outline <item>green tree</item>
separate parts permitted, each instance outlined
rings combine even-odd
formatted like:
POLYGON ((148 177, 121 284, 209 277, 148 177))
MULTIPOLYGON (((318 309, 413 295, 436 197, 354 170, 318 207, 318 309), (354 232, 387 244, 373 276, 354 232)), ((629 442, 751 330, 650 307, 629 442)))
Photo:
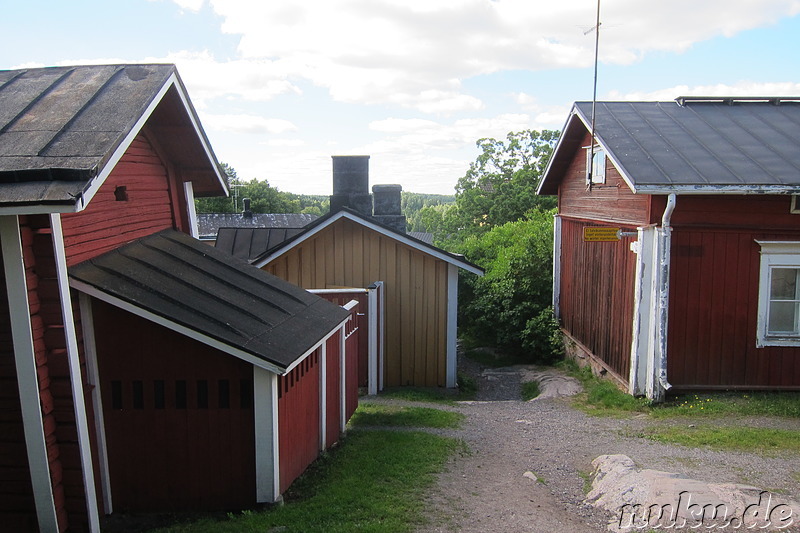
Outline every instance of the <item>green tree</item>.
POLYGON ((251 201, 251 211, 255 213, 295 213, 301 211, 301 203, 296 195, 282 192, 272 186, 265 180, 252 179, 248 181, 238 178, 235 169, 229 165, 222 163, 221 165, 224 170, 231 196, 227 197, 196 198, 196 209, 198 213, 228 213, 241 212, 243 208, 242 200, 249 197, 251 201))
POLYGON ((547 210, 555 207, 555 198, 536 195, 536 190, 559 135, 558 131, 546 130, 541 131, 525 130, 508 133, 505 140, 497 140, 493 138, 482 138, 476 142, 481 152, 465 174, 456 185, 456 203, 458 210, 454 215, 459 216, 462 228, 479 232, 523 217, 525 213, 534 208, 547 210))

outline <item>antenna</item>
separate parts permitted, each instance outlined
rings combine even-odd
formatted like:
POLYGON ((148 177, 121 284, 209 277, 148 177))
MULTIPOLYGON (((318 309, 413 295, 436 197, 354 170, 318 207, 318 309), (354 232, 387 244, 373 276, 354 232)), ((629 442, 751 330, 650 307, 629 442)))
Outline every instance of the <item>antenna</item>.
POLYGON ((584 33, 585 35, 594 30, 596 31, 595 38, 594 74, 591 123, 590 154, 587 190, 591 192, 593 183, 595 132, 595 116, 597 89, 598 57, 599 48, 600 20, 600 0, 597 0, 596 25, 591 29, 584 33))

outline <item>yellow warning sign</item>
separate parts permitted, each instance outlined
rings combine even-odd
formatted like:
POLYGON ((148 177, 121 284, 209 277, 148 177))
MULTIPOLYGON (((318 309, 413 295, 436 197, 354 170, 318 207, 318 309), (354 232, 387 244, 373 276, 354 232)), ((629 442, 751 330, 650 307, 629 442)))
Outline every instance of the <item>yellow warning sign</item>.
POLYGON ((584 242, 615 242, 620 240, 620 228, 608 227, 585 227, 583 230, 583 238, 584 242))

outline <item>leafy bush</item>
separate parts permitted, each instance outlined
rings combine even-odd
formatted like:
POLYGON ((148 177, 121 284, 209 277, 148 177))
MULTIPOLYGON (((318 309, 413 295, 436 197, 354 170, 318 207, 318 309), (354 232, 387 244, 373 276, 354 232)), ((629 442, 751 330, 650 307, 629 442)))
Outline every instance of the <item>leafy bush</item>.
POLYGON ((475 342, 492 345, 531 362, 550 363, 560 355, 560 341, 556 339, 557 325, 550 309, 552 294, 552 254, 553 212, 533 210, 523 219, 498 226, 480 235, 473 235, 464 240, 461 251, 474 262, 486 270, 485 277, 464 276, 460 290, 459 321, 463 332, 475 342))

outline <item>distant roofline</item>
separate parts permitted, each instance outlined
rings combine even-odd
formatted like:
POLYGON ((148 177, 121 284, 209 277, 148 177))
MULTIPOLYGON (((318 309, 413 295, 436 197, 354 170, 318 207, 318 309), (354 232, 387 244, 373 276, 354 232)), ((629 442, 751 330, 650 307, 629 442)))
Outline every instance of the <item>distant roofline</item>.
POLYGON ((682 106, 693 103, 721 103, 729 105, 742 102, 767 103, 774 105, 779 105, 783 103, 794 102, 800 102, 800 96, 678 96, 675 100, 678 104, 682 106))

